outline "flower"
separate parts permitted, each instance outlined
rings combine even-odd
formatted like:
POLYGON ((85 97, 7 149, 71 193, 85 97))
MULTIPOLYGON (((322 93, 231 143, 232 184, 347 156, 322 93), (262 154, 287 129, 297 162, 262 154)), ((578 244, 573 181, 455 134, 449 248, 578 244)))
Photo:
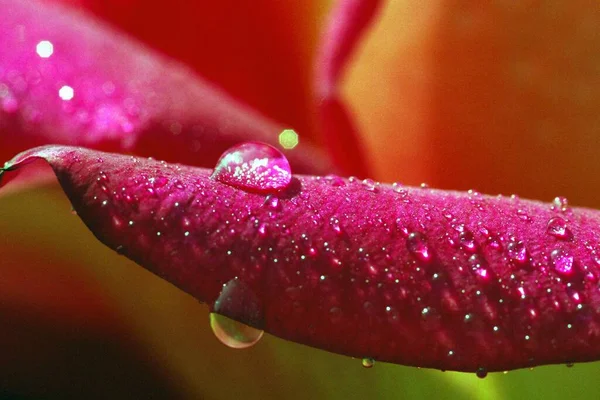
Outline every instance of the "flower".
MULTIPOLYGON (((453 159, 453 161, 456 161, 456 164, 459 165, 462 163, 466 162, 468 157, 464 157, 463 159, 458 158, 457 160, 453 159)), ((461 115, 460 110, 459 110, 454 113, 451 113, 451 114, 454 118, 458 118, 461 115)), ((370 124, 369 127, 375 129, 380 126, 385 126, 385 124, 370 124)), ((418 166, 419 163, 417 162, 413 159, 413 163, 409 163, 406 165, 413 166, 418 166)), ((134 285, 131 284, 127 285, 127 289, 129 292, 134 285)), ((416 99, 421 93, 420 94, 421 91, 420 90, 416 90, 417 94, 413 99, 416 99)), ((450 80, 450 84, 454 83, 457 81, 455 80, 450 80)), ((492 165, 486 165, 487 167, 491 168, 495 167, 492 165)), ((474 22, 478 22, 481 23, 481 21, 474 18, 476 21, 474 22)), ((386 111, 389 108, 382 108, 382 110, 386 111)), ((423 161, 417 160, 426 165, 428 165, 423 161)), ((467 13, 468 18, 469 17, 473 17, 472 16, 467 13)), ((318 368, 318 364, 317 366, 313 366, 315 369, 318 368)), ((358 113, 359 117, 358 119, 360 120, 360 113, 358 113)), ((379 173, 382 175, 385 173, 381 172, 379 173)), ((464 178, 464 174, 463 176, 460 176, 460 178, 464 178)), ((419 140, 418 143, 420 143, 423 141, 419 140)), ((363 379, 365 379, 364 376, 365 375, 362 375, 363 379)), ((437 119, 433 119, 434 123, 436 120, 437 119)), ((457 126, 460 126, 460 123, 458 123, 457 126)), ((204 386, 202 387, 206 389, 206 386, 204 386)), ((467 17, 467 23, 469 22, 467 17)), ((478 115, 480 115, 480 113, 475 114, 478 115)), ((367 118, 364 116, 363 114, 363 118, 367 118)), ((450 126, 455 126, 451 124, 450 124, 450 126)), ((443 160, 443 157, 439 158, 443 160)), ((435 165, 435 161, 434 163, 431 165, 435 165)), ((477 23, 475 25, 477 28, 477 23)), ((498 107, 501 109, 502 109, 502 107, 498 107)), ((474 172, 474 176, 476 176, 476 175, 474 172)), ((223 389, 225 389, 225 388, 223 385, 223 389)), ((452 122, 452 119, 449 120, 452 122)), ((369 129, 365 130, 368 131, 369 131, 369 129)), ((486 69, 485 69, 486 71, 488 70, 486 69)), ((477 86, 474 87, 477 88, 477 86)), ((484 98, 486 98, 485 95, 484 98)), ((423 106, 422 103, 421 106, 423 106)), ((444 120, 442 119, 441 119, 442 121, 444 120)), ((573 197, 571 196, 570 196, 571 198, 573 197)), ((488 93, 483 93, 486 94, 488 93)), ((419 116, 415 117, 416 118, 419 116)), ((498 121, 493 121, 496 122, 498 121)), ((469 155, 471 154, 466 154, 469 155)), ((85 253, 88 254, 90 253, 85 253)))

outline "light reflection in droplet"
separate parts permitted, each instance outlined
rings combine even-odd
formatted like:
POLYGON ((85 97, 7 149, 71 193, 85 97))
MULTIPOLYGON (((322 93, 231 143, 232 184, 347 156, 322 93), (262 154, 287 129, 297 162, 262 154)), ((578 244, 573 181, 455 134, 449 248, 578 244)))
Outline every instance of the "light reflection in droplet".
POLYGON ((42 58, 48 58, 53 54, 54 50, 53 45, 50 41, 45 40, 41 40, 36 46, 36 53, 42 58))

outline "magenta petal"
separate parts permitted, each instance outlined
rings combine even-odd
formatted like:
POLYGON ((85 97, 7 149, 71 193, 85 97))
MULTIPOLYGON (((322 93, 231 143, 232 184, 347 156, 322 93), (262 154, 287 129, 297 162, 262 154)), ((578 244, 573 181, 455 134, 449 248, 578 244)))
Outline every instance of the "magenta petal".
MULTIPOLYGON (((193 165, 212 166, 223 151, 241 141, 258 140, 277 145, 278 135, 284 127, 265 119, 197 77, 187 68, 161 56, 90 17, 59 6, 23 0, 5 0, 0 3, 0 137, 1 154, 6 157, 30 147, 51 143, 87 146, 100 149, 146 155, 193 165)), ((286 154, 297 171, 320 173, 329 170, 326 159, 309 146, 302 144, 286 154)))
POLYGON ((369 172, 358 134, 349 112, 341 100, 338 88, 346 65, 353 51, 381 5, 381 0, 339 0, 330 15, 328 25, 324 33, 318 55, 316 66, 316 92, 319 100, 321 122, 327 145, 334 160, 346 173, 366 177, 369 172))
POLYGON ((339 353, 409 365, 453 370, 486 372, 553 363, 590 361, 600 359, 600 211, 569 207, 561 197, 549 204, 508 197, 382 185, 372 181, 329 177, 295 176, 289 188, 278 196, 276 206, 263 195, 247 192, 216 181, 210 177, 212 171, 78 148, 50 146, 26 151, 5 165, 3 174, 42 157, 52 166, 79 216, 102 242, 213 307, 225 285, 230 289, 216 311, 287 339, 339 353), (556 236, 555 221, 559 216, 570 236, 556 236), (252 299, 252 307, 230 296, 252 299))

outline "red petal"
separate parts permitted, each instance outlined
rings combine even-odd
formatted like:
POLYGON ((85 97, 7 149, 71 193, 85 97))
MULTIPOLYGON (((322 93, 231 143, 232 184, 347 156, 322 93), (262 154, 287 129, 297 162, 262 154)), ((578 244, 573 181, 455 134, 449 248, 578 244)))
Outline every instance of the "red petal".
MULTIPOLYGON (((195 76, 185 67, 159 56, 135 42, 89 18, 59 7, 18 0, 2 1, 0 25, 0 135, 2 139, 1 157, 33 146, 51 143, 70 144, 142 154, 193 165, 213 165, 223 150, 240 141, 254 139, 276 144, 283 127, 258 115, 247 107, 236 103, 227 96, 195 76)), ((324 158, 308 147, 302 145, 287 153, 296 170, 323 172, 328 169, 324 158)))
POLYGON ((168 2, 139 0, 81 0, 82 5, 100 17, 157 49, 187 64, 204 77, 217 84, 238 99, 279 121, 283 121, 311 140, 318 139, 308 117, 311 98, 310 81, 317 27, 315 22, 320 5, 310 1, 289 1, 283 2, 268 0, 241 1, 237 0, 202 1, 173 0, 168 2))
POLYGON ((244 322, 249 321, 280 337, 343 354, 417 366, 467 371, 495 371, 542 364, 587 361, 600 358, 600 295, 597 289, 600 260, 595 244, 600 241, 600 212, 568 206, 562 198, 553 204, 468 193, 380 185, 371 181, 296 176, 290 188, 276 199, 246 192, 210 179, 212 171, 75 148, 50 146, 27 151, 5 165, 5 171, 16 169, 41 157, 50 163, 81 218, 101 241, 206 303, 215 303, 225 283, 238 278, 255 296, 254 314, 246 319, 242 310, 234 316, 244 322), (262 319, 257 319, 256 310, 262 310, 262 319))
POLYGON ((379 8, 381 1, 377 0, 340 0, 329 17, 329 23, 322 40, 316 66, 316 90, 319 102, 322 131, 325 136, 327 145, 337 165, 341 167, 344 172, 364 177, 370 175, 364 153, 364 146, 361 145, 357 130, 347 109, 340 99, 339 86, 346 65, 360 39, 379 8))

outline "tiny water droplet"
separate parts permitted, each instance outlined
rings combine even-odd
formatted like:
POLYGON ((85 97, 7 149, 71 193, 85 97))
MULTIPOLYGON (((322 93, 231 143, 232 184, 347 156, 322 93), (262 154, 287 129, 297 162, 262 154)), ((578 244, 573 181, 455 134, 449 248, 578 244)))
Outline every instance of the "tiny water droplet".
POLYGON ((232 147, 222 154, 211 177, 222 183, 249 191, 261 193, 274 193, 284 189, 289 186, 292 177, 291 168, 287 159, 279 150, 266 144, 255 142, 249 142, 232 147))
POLYGON ((332 186, 337 187, 345 186, 346 183, 345 182, 340 176, 334 175, 328 175, 323 178, 332 186))
POLYGON ((556 196, 558 197, 555 197, 552 203, 554 208, 558 210, 563 212, 568 210, 568 200, 566 197, 560 196, 556 196))
POLYGON ((426 262, 431 261, 431 253, 428 246, 427 241, 425 236, 419 232, 412 232, 407 239, 407 248, 415 257, 421 261, 426 262))
POLYGON ((282 208, 282 206, 279 198, 273 195, 270 195, 266 197, 264 202, 263 205, 268 208, 274 211, 280 211, 282 208))
POLYGON ((485 368, 481 367, 479 368, 478 368, 476 372, 476 376, 481 379, 486 378, 488 374, 487 370, 485 368))
POLYGON ((559 217, 553 217, 548 221, 547 228, 547 233, 559 239, 567 240, 571 238, 572 234, 568 227, 566 222, 563 218, 559 217))
POLYGON ((568 368, 572 368, 574 365, 574 363, 567 363, 566 366, 568 368))
POLYGON ((574 271, 574 259, 572 255, 566 251, 561 249, 556 249, 551 252, 550 257, 555 270, 560 274, 564 276, 570 276, 574 271))
POLYGON ((518 218, 522 220, 523 221, 530 221, 531 219, 525 210, 519 209, 518 211, 517 209, 517 214, 518 218))
POLYGON ((362 182, 363 185, 366 189, 367 190, 375 193, 378 192, 377 183, 371 179, 364 179, 362 182))
POLYGON ((340 223, 338 219, 339 218, 333 217, 330 220, 330 224, 332 228, 337 235, 342 235, 344 232, 340 223))
POLYGON ((470 231, 464 230, 466 231, 462 231, 459 235, 459 240, 464 249, 471 253, 477 250, 477 245, 475 239, 473 235, 470 231))
POLYGON ((526 248, 523 242, 519 241, 520 242, 511 242, 507 247, 508 253, 510 258, 515 262, 519 264, 523 264, 527 263, 528 259, 528 253, 526 248))
POLYGON ((263 335, 264 331, 254 328, 216 313, 210 313, 210 325, 213 332, 219 341, 230 348, 238 349, 242 349, 250 347, 257 343, 263 335))
POLYGON ((375 362, 375 359, 366 357, 362 359, 362 366, 365 368, 371 368, 374 366, 375 362))

